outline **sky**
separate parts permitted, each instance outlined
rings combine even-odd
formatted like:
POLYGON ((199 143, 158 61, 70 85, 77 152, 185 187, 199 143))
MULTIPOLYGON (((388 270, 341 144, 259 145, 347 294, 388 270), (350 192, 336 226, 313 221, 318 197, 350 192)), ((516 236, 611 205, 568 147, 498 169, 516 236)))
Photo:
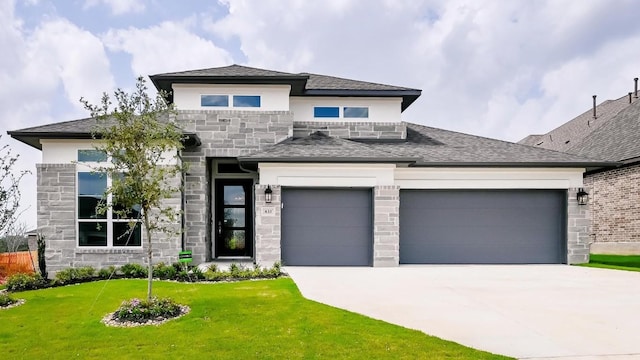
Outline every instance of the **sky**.
POLYGON ((0 145, 7 144, 21 157, 15 169, 32 171, 21 183, 24 213, 20 219, 33 229, 36 225, 36 164, 42 160, 40 152, 8 137, 6 131, 89 116, 78 100, 83 96, 96 104, 101 94, 119 88, 132 89, 136 76, 237 64, 289 72, 309 72, 420 89, 423 95, 402 115, 405 121, 514 142, 532 133, 545 133, 591 108, 593 94, 599 101, 618 98, 633 90, 633 78, 640 76, 640 2, 633 0, 445 0, 188 0, 0 0, 0 145))

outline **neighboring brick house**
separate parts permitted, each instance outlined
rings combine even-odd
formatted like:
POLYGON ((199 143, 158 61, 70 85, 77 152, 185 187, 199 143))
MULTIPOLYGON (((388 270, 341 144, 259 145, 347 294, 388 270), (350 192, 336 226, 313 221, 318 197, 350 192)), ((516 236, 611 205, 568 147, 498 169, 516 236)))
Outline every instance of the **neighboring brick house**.
POLYGON ((591 253, 640 254, 640 104, 638 100, 637 79, 636 84, 635 91, 617 100, 608 100, 544 135, 532 135, 520 141, 520 143, 606 161, 617 162, 620 166, 613 168, 604 168, 587 171, 584 176, 585 187, 590 194, 591 222, 591 253))
MULTIPOLYGON (((171 91, 171 100, 178 110, 176 121, 191 140, 180 156, 189 166, 182 197, 168 200, 184 211, 183 238, 156 238, 155 260, 173 262, 181 249, 193 250, 194 263, 214 261, 252 261, 266 266, 281 260, 286 265, 334 265, 389 266, 417 263, 575 263, 588 261, 588 206, 578 206, 575 193, 583 186, 583 172, 607 163, 568 154, 403 122, 400 114, 420 96, 420 90, 306 73, 294 74, 233 65, 225 67, 155 75, 150 77, 156 88, 171 91)), ((87 163, 101 161, 99 153, 91 151, 95 143, 90 134, 95 127, 94 119, 81 119, 8 132, 14 138, 42 150, 42 163, 37 165, 38 185, 38 230, 47 238, 47 266, 54 271, 70 266, 90 265, 103 266, 144 261, 144 245, 137 234, 132 243, 123 244, 116 239, 122 231, 121 219, 95 218, 92 206, 108 183, 88 171, 87 163)))

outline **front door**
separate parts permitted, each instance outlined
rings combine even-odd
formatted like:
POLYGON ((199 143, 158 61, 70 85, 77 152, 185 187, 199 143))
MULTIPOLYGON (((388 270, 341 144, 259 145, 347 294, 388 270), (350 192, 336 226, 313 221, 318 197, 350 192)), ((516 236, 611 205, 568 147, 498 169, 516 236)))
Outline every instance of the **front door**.
POLYGON ((215 182, 215 245, 216 257, 236 256, 245 257, 253 257, 253 233, 252 235, 253 204, 252 197, 253 179, 217 179, 215 182))

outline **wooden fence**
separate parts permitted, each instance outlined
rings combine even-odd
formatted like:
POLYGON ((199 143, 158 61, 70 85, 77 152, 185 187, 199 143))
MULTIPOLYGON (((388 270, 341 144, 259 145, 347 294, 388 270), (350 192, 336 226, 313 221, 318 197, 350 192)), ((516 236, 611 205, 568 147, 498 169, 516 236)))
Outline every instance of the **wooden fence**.
POLYGON ((35 273, 34 265, 37 266, 37 251, 23 251, 25 252, 0 253, 0 283, 7 277, 16 273, 35 273))

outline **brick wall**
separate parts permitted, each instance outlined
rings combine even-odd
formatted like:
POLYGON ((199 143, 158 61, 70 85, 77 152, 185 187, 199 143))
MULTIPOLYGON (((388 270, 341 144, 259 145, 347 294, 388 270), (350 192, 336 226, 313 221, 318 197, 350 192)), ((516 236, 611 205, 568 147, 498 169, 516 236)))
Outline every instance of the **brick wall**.
POLYGON ((585 185, 591 188, 590 195, 590 204, 593 213, 592 220, 592 240, 596 243, 633 243, 640 242, 640 165, 634 165, 585 176, 585 185))
POLYGON ((384 123, 360 122, 299 122, 295 121, 293 132, 294 137, 305 137, 312 133, 319 131, 324 133, 330 136, 342 138, 377 139, 406 139, 406 124, 394 122, 384 123))

